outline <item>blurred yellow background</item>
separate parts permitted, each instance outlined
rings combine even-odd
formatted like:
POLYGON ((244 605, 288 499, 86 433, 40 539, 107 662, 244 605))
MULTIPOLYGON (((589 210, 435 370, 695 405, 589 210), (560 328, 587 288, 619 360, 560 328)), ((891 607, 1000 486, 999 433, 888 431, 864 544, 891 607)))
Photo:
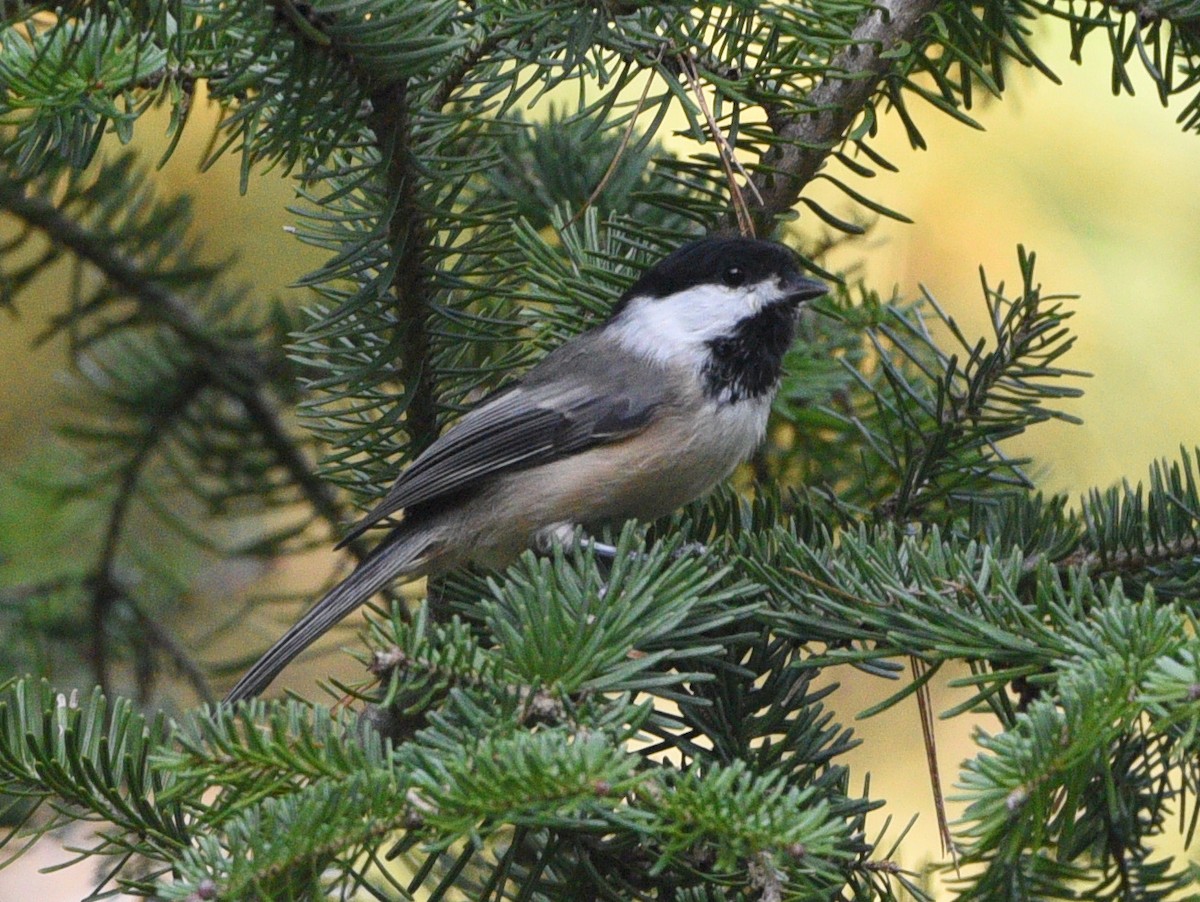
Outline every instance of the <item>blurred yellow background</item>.
POLYGON ((1200 190, 1200 136, 1183 134, 1174 121, 1184 102, 1163 109, 1150 82, 1132 62, 1137 97, 1111 96, 1108 52, 1099 33, 1085 48, 1083 66, 1069 62, 1065 31, 1057 28, 1036 44, 1063 83, 1060 87, 1028 70, 1013 71, 1004 101, 980 105, 971 113, 987 131, 967 129, 927 106, 917 114, 929 150, 913 153, 895 116, 885 123, 880 147, 901 170, 854 184, 914 220, 913 226, 882 219, 869 237, 873 249, 864 256, 869 283, 885 294, 894 283, 903 298, 916 297, 922 284, 962 323, 968 336, 988 334, 977 267, 983 266, 992 284, 1020 285, 1016 248, 1021 243, 1038 254, 1036 274, 1046 292, 1080 295, 1066 306, 1078 312, 1070 323, 1079 340, 1062 364, 1094 374, 1079 383, 1086 395, 1064 408, 1085 420, 1083 427, 1047 423, 1012 446, 1035 459, 1042 487, 1076 495, 1090 487, 1142 479, 1150 460, 1200 442, 1200 362, 1194 349, 1200 330, 1200 190))
MULTIPOLYGON (((1044 488, 1073 493, 1126 478, 1138 482, 1152 459, 1200 442, 1200 360, 1193 349, 1200 331, 1198 228, 1200 217, 1197 135, 1183 135, 1144 77, 1136 79, 1137 98, 1111 96, 1107 51, 1097 34, 1080 67, 1069 62, 1062 28, 1037 42, 1064 84, 1057 87, 1039 75, 1014 71, 1005 100, 981 105, 972 112, 987 131, 972 131, 930 108, 916 110, 929 150, 912 152, 895 118, 885 121, 879 149, 901 169, 855 186, 916 221, 912 226, 882 220, 863 243, 849 245, 842 260, 864 256, 869 283, 886 295, 894 284, 901 297, 913 298, 924 284, 972 335, 986 332, 978 270, 982 264, 992 281, 1019 282, 1015 248, 1021 243, 1038 254, 1037 274, 1046 291, 1072 293, 1077 346, 1063 364, 1092 372, 1084 398, 1066 408, 1086 421, 1080 428, 1051 423, 1013 444, 1036 460, 1035 472, 1044 488)), ((197 172, 212 113, 199 108, 181 147, 157 178, 162 193, 189 192, 196 200, 197 230, 213 259, 237 252, 237 277, 252 283, 262 295, 287 295, 287 286, 322 258, 285 233, 294 189, 276 173, 255 174, 245 197, 237 197, 238 161, 226 157, 207 173, 197 172)), ((56 398, 55 373, 65 362, 58 344, 30 351, 30 342, 60 303, 54 284, 45 284, 41 300, 28 299, 0 335, 0 454, 6 470, 41 445, 56 398)), ((930 857, 939 857, 914 702, 855 726, 867 742, 852 758, 857 781, 867 769, 872 773, 872 795, 891 800, 887 813, 902 823, 919 811, 921 844, 930 857)), ((974 752, 965 718, 939 728, 942 775, 948 795, 959 763, 974 752)), ((854 676, 834 699, 843 720, 898 688, 854 676)), ((150 132, 165 120, 146 120, 139 131, 153 163, 164 142, 150 132)), ((942 711, 962 698, 945 688, 935 690, 935 708, 942 711)), ((913 868, 923 864, 912 850, 902 863, 913 868)))

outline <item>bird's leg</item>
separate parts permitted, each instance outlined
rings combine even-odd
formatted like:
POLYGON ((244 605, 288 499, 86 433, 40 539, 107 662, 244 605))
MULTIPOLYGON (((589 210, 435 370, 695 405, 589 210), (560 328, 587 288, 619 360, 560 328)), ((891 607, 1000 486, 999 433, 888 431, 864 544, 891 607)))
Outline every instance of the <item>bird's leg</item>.
MULTIPOLYGON (((580 541, 581 548, 582 547, 591 549, 596 558, 611 566, 615 559, 617 554, 617 550, 616 546, 598 541, 589 537, 583 537, 580 541)), ((640 556, 640 553, 634 551, 633 556, 640 556)))

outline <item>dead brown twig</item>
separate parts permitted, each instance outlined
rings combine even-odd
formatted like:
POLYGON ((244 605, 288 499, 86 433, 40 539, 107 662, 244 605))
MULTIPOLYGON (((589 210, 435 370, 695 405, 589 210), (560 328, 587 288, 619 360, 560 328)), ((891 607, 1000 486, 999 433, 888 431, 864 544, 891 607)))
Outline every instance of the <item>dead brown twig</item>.
POLYGON ((736 179, 735 172, 740 173, 761 206, 764 200, 749 174, 737 158, 734 149, 722 132, 711 111, 700 84, 699 76, 694 60, 689 54, 679 55, 680 65, 696 98, 697 104, 704 116, 711 136, 717 147, 730 191, 731 201, 738 223, 739 233, 745 237, 755 237, 754 221, 742 190, 736 179))
MULTIPOLYGON (((654 70, 651 69, 638 102, 630 118, 629 123, 613 158, 594 190, 581 206, 563 227, 563 231, 578 221, 597 200, 611 179, 626 151, 634 133, 637 121, 645 105, 654 76, 654 70)), ((666 45, 660 47, 655 63, 660 63, 664 54, 666 45)))

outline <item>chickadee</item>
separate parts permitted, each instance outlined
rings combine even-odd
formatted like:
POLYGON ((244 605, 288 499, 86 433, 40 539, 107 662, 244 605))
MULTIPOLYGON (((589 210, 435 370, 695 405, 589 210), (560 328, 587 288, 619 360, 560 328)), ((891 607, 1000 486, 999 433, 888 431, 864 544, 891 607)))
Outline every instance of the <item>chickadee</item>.
POLYGON ((588 529, 633 518, 656 519, 708 492, 746 458, 762 440, 785 353, 793 341, 799 304, 826 293, 825 285, 801 276, 798 256, 786 246, 768 241, 723 237, 690 242, 649 269, 621 296, 608 321, 568 341, 508 387, 484 399, 405 469, 386 496, 347 533, 338 548, 373 527, 386 526, 391 530, 354 571, 307 612, 237 683, 225 700, 232 703, 259 694, 292 659, 355 608, 397 578, 412 579, 471 563, 500 568, 531 546, 542 547, 571 535, 576 525, 588 529))

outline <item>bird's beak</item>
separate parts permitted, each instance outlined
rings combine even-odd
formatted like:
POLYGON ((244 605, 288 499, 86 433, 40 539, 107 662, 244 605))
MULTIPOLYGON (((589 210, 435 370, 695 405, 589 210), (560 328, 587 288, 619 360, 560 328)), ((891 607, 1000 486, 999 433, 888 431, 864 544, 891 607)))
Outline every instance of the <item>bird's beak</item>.
POLYGON ((828 293, 829 289, 824 283, 804 276, 796 272, 783 276, 782 287, 786 293, 787 300, 792 303, 798 305, 802 303, 822 296, 828 293))

